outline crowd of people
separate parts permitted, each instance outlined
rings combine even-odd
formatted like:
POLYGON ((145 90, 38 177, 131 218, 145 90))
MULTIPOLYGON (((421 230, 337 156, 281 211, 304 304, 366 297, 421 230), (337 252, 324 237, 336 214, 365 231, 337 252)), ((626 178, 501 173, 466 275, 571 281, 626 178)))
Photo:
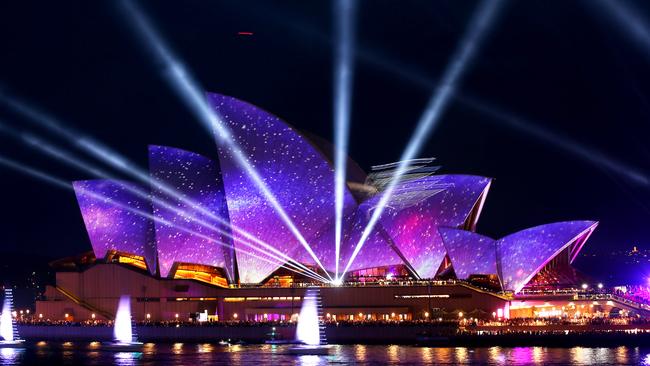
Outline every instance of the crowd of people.
POLYGON ((632 286, 626 286, 616 287, 614 290, 614 294, 618 296, 641 304, 650 305, 650 288, 647 286, 637 285, 632 286))
POLYGON ((585 316, 581 317, 560 317, 538 318, 519 318, 505 319, 477 320, 473 325, 484 326, 539 326, 562 325, 574 325, 578 326, 591 325, 643 325, 650 324, 650 319, 633 316, 627 317, 606 317, 585 316))
MULTIPOLYGON (((474 318, 450 319, 446 318, 406 320, 324 320, 325 325, 341 327, 358 326, 384 326, 391 325, 408 326, 429 325, 439 327, 452 327, 501 326, 505 327, 528 326, 571 325, 650 325, 650 319, 637 317, 617 317, 613 318, 585 316, 583 317, 517 318, 507 319, 482 319, 474 318)), ((172 321, 143 321, 133 322, 137 326, 187 327, 208 326, 235 327, 251 327, 274 326, 280 327, 294 325, 295 323, 283 321, 248 321, 244 320, 230 321, 205 321, 176 320, 172 321)), ((61 325, 72 326, 91 326, 110 327, 114 325, 112 320, 90 320, 76 321, 33 319, 19 319, 16 323, 26 325, 57 326, 61 325)))

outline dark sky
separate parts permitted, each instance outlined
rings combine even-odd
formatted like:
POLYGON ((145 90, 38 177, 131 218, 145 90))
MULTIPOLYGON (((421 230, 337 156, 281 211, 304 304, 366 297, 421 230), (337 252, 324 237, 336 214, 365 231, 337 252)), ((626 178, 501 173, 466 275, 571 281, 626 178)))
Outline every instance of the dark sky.
MULTIPOLYGON (((650 176, 650 54, 603 11, 597 1, 509 1, 460 84, 459 92, 522 118, 520 123, 532 123, 650 176)), ((0 1, 0 86, 7 93, 28 101, 146 166, 147 144, 171 145, 217 157, 214 141, 175 95, 121 13, 117 1, 81 1, 52 2, 0 1)), ((325 1, 192 1, 142 1, 140 5, 205 89, 244 99, 276 114, 298 128, 332 140, 332 3, 325 1), (237 36, 238 31, 254 31, 254 36, 237 36)), ((601 223, 584 251, 597 252, 636 246, 650 249, 650 186, 643 186, 602 165, 558 148, 553 142, 532 137, 454 99, 420 155, 437 157, 445 172, 485 175, 495 179, 477 230, 495 238, 537 224, 573 219, 596 219, 601 223)), ((439 79, 478 2, 469 1, 366 1, 361 1, 358 17, 358 50, 354 88, 350 154, 365 170, 375 164, 397 161, 432 91, 431 81, 439 79)), ((91 249, 74 195, 0 167, 0 241, 1 249, 55 256, 71 255, 91 249)), ((0 153, 42 169, 70 181, 93 177, 44 157, 4 136, 0 136, 0 153)), ((14 127, 48 135, 0 106, 0 120, 14 127)), ((650 20, 650 9, 641 2, 624 1, 641 17, 650 20)))

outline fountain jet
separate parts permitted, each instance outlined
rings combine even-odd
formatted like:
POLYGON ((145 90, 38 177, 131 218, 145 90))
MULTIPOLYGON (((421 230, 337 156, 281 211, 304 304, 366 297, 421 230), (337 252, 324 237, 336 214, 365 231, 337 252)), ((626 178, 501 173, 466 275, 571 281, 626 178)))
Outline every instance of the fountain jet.
POLYGON ((4 297, 2 309, 2 313, 0 315, 0 339, 0 348, 16 348, 22 346, 23 340, 20 339, 13 315, 13 291, 9 288, 5 288, 4 293, 4 297))

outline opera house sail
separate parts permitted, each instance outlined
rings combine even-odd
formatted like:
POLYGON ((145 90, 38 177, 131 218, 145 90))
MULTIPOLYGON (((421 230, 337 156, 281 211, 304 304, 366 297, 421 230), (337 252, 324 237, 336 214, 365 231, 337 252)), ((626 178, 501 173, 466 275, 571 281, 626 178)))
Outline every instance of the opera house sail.
MULTIPOLYGON (((124 262, 141 260, 141 266, 157 277, 195 279, 225 287, 243 284, 262 285, 278 272, 289 268, 324 282, 334 273, 337 263, 334 246, 334 171, 327 150, 322 143, 307 138, 279 118, 251 104, 223 95, 210 93, 206 96, 213 110, 226 124, 236 144, 217 147, 215 156, 206 156, 182 149, 155 145, 149 147, 150 187, 127 182, 106 180, 78 181, 73 184, 95 257, 101 260, 110 256, 125 257, 124 262), (262 192, 232 152, 233 146, 239 147, 270 192, 262 192), (308 243, 309 252, 268 199, 270 193, 308 243), (199 276, 207 271, 209 276, 199 276)), ((477 275, 494 277, 503 291, 519 292, 552 261, 571 264, 598 223, 591 221, 572 221, 544 225, 520 231, 497 240, 476 233, 478 220, 492 183, 491 178, 470 175, 438 174, 439 166, 432 166, 433 158, 414 160, 392 194, 381 217, 349 268, 347 279, 359 278, 370 273, 387 274, 397 267, 413 279, 455 278, 465 280, 477 275)), ((391 177, 393 164, 376 166, 368 177, 359 177, 345 189, 339 269, 346 266, 391 177)))

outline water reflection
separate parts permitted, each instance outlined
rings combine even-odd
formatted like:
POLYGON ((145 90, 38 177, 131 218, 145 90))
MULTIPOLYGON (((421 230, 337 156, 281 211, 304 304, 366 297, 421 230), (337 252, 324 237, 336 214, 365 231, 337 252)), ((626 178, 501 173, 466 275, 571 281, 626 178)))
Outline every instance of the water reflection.
POLYGON ((434 361, 433 352, 431 348, 429 347, 423 347, 421 348, 420 349, 421 361, 428 364, 433 362, 434 361))
POLYGON ((354 348, 354 352, 355 360, 357 361, 364 362, 366 361, 366 357, 367 347, 364 345, 355 345, 354 348))
POLYGON ((452 349, 450 348, 438 348, 434 349, 435 358, 440 362, 449 363, 451 362, 452 349))
POLYGON ((394 363, 399 361, 399 346, 395 345, 390 345, 387 350, 389 359, 389 361, 394 363))
POLYGON ((303 366, 316 366, 322 364, 324 364, 323 365, 327 363, 326 359, 324 357, 321 361, 321 357, 316 355, 302 355, 298 357, 299 359, 299 364, 303 366))
POLYGON ((26 349, 10 348, 0 348, 0 363, 3 365, 17 365, 19 361, 22 357, 26 349))
POLYGON ((145 343, 143 346, 142 352, 145 354, 154 354, 156 351, 156 347, 155 343, 145 343))
POLYGON ((616 363, 623 364, 627 364, 629 361, 628 353, 629 351, 626 346, 621 346, 617 348, 616 347, 615 355, 616 359, 616 363))
POLYGON ((197 347, 197 352, 200 353, 211 353, 214 349, 215 348, 211 345, 213 344, 205 343, 203 344, 198 344, 197 347))
POLYGON ((455 361, 458 363, 467 363, 468 361, 468 352, 467 348, 463 347, 457 347, 454 349, 455 361))
POLYGON ((501 348, 499 347, 492 347, 488 349, 489 358, 491 362, 491 363, 500 364, 504 364, 506 360, 506 356, 503 353, 501 348))
POLYGON ((544 348, 542 347, 533 347, 533 353, 532 351, 533 357, 533 362, 536 364, 542 364, 544 360, 544 348))
POLYGON ((175 354, 182 354, 183 352, 183 343, 174 343, 172 347, 172 352, 175 354))
POLYGON ((611 363, 613 360, 611 356, 614 350, 607 348, 592 348, 576 347, 571 350, 571 354, 573 363, 581 365, 587 365, 598 364, 611 363))
POLYGON ((129 366, 138 365, 139 361, 143 354, 139 352, 116 352, 114 355, 114 364, 122 366, 129 366))
POLYGON ((528 347, 517 347, 512 350, 511 355, 512 361, 517 364, 530 364, 533 360, 533 352, 532 348, 528 347))
POLYGON ((265 364, 314 366, 331 364, 346 365, 383 365, 387 364, 410 365, 466 364, 491 365, 570 365, 613 364, 646 364, 650 366, 650 348, 617 347, 613 348, 591 348, 499 347, 480 348, 452 347, 420 347, 396 345, 333 345, 329 356, 311 355, 289 355, 283 352, 288 346, 254 345, 234 345, 230 347, 222 347, 209 343, 144 344, 142 352, 122 352, 114 353, 86 342, 76 342, 74 346, 57 342, 27 344, 26 349, 0 349, 0 366, 7 365, 25 366, 30 365, 119 365, 123 366, 142 365, 190 366, 201 365, 247 365, 260 366, 265 364))
POLYGON ((642 364, 645 365, 650 365, 650 354, 647 354, 644 358, 642 364))

